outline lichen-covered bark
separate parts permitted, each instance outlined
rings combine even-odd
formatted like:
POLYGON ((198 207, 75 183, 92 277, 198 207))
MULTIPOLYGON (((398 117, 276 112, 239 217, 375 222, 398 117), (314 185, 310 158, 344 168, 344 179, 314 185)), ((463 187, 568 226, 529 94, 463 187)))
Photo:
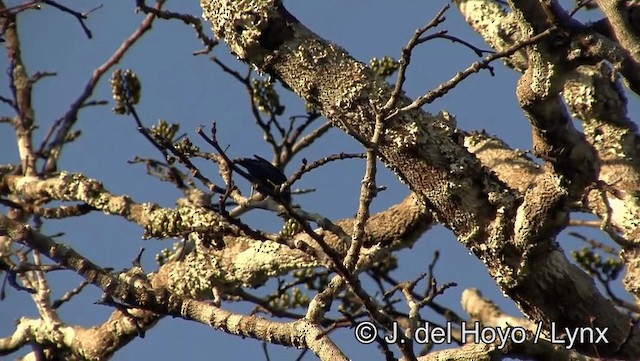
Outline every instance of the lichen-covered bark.
MULTIPOLYGON (((250 238, 241 236, 224 236, 224 249, 200 247, 196 252, 189 253, 184 260, 169 263, 163 266, 156 276, 167 280, 162 282, 175 293, 210 298, 212 287, 229 287, 233 289, 239 286, 258 287, 273 277, 284 275, 290 271, 325 266, 329 266, 303 252, 272 241, 259 242, 250 238)), ((432 224, 431 216, 423 212, 421 204, 415 196, 411 195, 402 202, 382 212, 372 215, 365 226, 366 243, 361 255, 374 255, 376 251, 367 247, 381 244, 391 249, 396 249, 410 247, 432 224)), ((345 257, 349 245, 344 243, 338 236, 330 232, 320 229, 316 231, 325 241, 330 246, 341 255, 345 257)), ((349 232, 353 229, 354 220, 350 218, 337 221, 336 224, 349 232)), ((313 244, 311 237, 305 233, 300 233, 294 236, 298 242, 313 244)))
MULTIPOLYGON (((623 84, 608 63, 600 60, 591 66, 592 60, 563 75, 566 80, 561 93, 565 103, 575 117, 582 121, 585 139, 593 148, 599 160, 598 180, 602 186, 588 187, 582 196, 583 206, 603 220, 603 229, 614 235, 619 231, 622 237, 615 240, 626 248, 636 247, 640 238, 640 195, 637 191, 640 187, 640 140, 636 123, 628 114, 626 97, 623 84)), ((471 26, 478 32, 498 51, 503 50, 505 45, 520 37, 519 32, 512 31, 517 24, 512 13, 507 13, 493 1, 457 1, 460 9, 471 26)), ((611 39, 613 30, 599 26, 593 28, 593 32, 572 44, 579 47, 572 53, 593 56, 606 48, 608 53, 615 53, 616 43, 611 39)), ((638 298, 638 289, 634 285, 640 271, 634 258, 628 256, 635 253, 628 249, 622 256, 627 266, 625 281, 628 290, 638 298)), ((629 12, 629 21, 638 21, 639 7, 638 2, 628 2, 624 6, 629 12)), ((524 72, 529 65, 522 63, 522 57, 512 57, 506 62, 519 71, 524 72)), ((611 8, 612 2, 606 2, 605 13, 624 10, 611 8)), ((625 37, 626 47, 633 42, 631 37, 625 37)), ((617 69, 618 65, 614 60, 613 64, 617 69)), ((601 56, 601 60, 611 60, 601 56)))
MULTIPOLYGON (((621 80, 616 79, 610 66, 603 62, 593 65, 583 65, 564 76, 567 80, 562 90, 562 96, 572 114, 583 122, 584 134, 587 140, 593 147, 600 161, 600 170, 597 179, 614 186, 621 194, 615 194, 594 189, 589 192, 587 207, 602 219, 610 218, 612 225, 623 234, 624 238, 631 241, 638 241, 640 234, 640 224, 631 220, 637 219, 639 199, 635 191, 640 188, 640 176, 638 134, 637 126, 627 113, 627 101, 621 80), (608 210, 603 201, 603 197, 612 207, 608 210)), ((506 13, 495 1, 455 1, 468 22, 496 51, 501 51, 521 37, 513 13, 506 13)), ((506 63, 522 73, 528 68, 526 53, 522 51, 507 59, 506 63)), ((590 46, 596 47, 598 43, 595 38, 590 46)), ((605 42, 602 37, 597 41, 605 42)))
MULTIPOLYGON (((630 319, 599 294, 590 279, 580 270, 569 262, 554 241, 554 235, 566 225, 566 210, 565 195, 575 199, 583 188, 594 180, 593 152, 584 139, 566 125, 555 128, 549 119, 561 113, 557 93, 561 88, 551 72, 536 79, 536 73, 555 70, 546 66, 550 59, 539 58, 538 65, 521 84, 539 94, 523 95, 534 125, 538 127, 541 144, 581 144, 572 152, 558 153, 556 148, 540 149, 541 154, 559 158, 564 175, 576 181, 568 184, 547 174, 548 180, 522 194, 513 191, 490 172, 457 141, 462 137, 451 117, 430 115, 420 111, 405 112, 388 121, 384 138, 378 148, 382 159, 425 203, 437 220, 453 230, 460 240, 487 264, 489 271, 506 293, 515 300, 531 319, 545 322, 548 327, 552 321, 561 327, 609 327, 610 344, 576 346, 581 352, 608 357, 627 357, 638 354, 640 339, 629 326, 630 319), (550 113, 539 100, 554 102, 550 113), (552 83, 533 88, 537 81, 550 79, 552 83), (566 292, 575 288, 580 292, 566 292), (554 132, 544 133, 546 128, 554 132)), ((201 0, 205 18, 212 22, 214 30, 239 58, 278 78, 302 98, 321 111, 332 123, 360 140, 370 139, 373 131, 375 114, 370 104, 381 106, 390 96, 391 88, 374 75, 365 65, 351 58, 345 50, 319 37, 301 24, 277 1, 219 1, 201 0)), ((409 99, 401 98, 400 105, 411 103, 409 99)), ((540 53, 528 52, 529 57, 540 53)))
MULTIPOLYGON (((120 307, 127 305, 135 305, 145 310, 162 315, 168 315, 194 321, 244 337, 252 337, 283 345, 308 348, 326 360, 347 360, 343 354, 318 326, 301 320, 285 323, 276 322, 254 315, 245 316, 228 311, 209 303, 171 293, 161 281, 154 279, 150 282, 139 268, 134 267, 129 272, 120 274, 116 277, 106 270, 102 269, 72 249, 45 236, 20 223, 0 215, 0 228, 7 237, 40 252, 63 267, 73 270, 88 281, 102 289, 107 296, 102 302, 120 307), (119 299, 124 304, 115 304, 111 297, 119 299)), ((37 329, 33 332, 45 332, 41 341, 45 344, 59 342, 56 348, 61 355, 67 353, 79 356, 85 353, 85 347, 91 344, 87 339, 78 337, 70 327, 58 332, 48 333, 49 323, 42 329, 37 329), (65 340, 59 339, 66 333, 72 336, 65 340)), ((119 342, 125 342, 130 335, 114 334, 119 342)), ((112 350, 106 348, 98 351, 106 354, 112 350)), ((155 318, 151 317, 151 322, 155 322, 155 318)), ((28 337, 28 333, 20 332, 28 337)), ((87 333, 92 330, 82 330, 87 333)))
MULTIPOLYGON (((0 245, 5 249, 13 242, 20 241, 41 252, 62 265, 76 271, 88 281, 103 289, 107 294, 156 313, 131 309, 140 319, 136 321, 118 315, 119 311, 101 325, 93 328, 72 327, 59 323, 55 333, 51 328, 52 323, 26 319, 22 320, 11 337, 0 341, 0 352, 11 352, 33 339, 40 343, 53 346, 59 353, 74 357, 80 355, 88 359, 101 359, 124 347, 130 340, 154 325, 160 316, 181 311, 178 303, 214 298, 213 289, 234 291, 239 287, 258 287, 271 278, 286 274, 290 271, 327 266, 320 261, 303 252, 273 241, 258 241, 242 235, 216 213, 184 198, 178 199, 176 209, 138 203, 130 197, 112 194, 99 182, 82 175, 64 172, 47 178, 0 174, 0 193, 35 201, 43 198, 85 203, 91 208, 135 222, 146 231, 146 235, 158 238, 185 236, 196 243, 197 251, 166 263, 158 271, 148 275, 149 282, 138 283, 146 277, 140 274, 135 277, 121 275, 119 287, 112 275, 83 258, 72 249, 31 231, 20 223, 0 216, 0 245), (202 237, 223 239, 226 246, 220 249, 203 246, 202 237), (155 289, 171 291, 172 308, 166 310, 169 296, 152 296, 155 289), (128 286, 136 285, 141 288, 134 293, 128 286)), ((432 217, 424 212, 422 202, 414 195, 409 195, 404 201, 370 217, 365 226, 365 246, 361 251, 363 261, 355 272, 361 272, 394 249, 410 247, 432 224, 432 217), (388 249, 379 249, 381 244, 388 249)), ((213 325, 227 331, 266 340, 281 337, 280 344, 316 349, 318 353, 327 348, 325 359, 332 359, 338 351, 330 341, 314 339, 320 331, 317 326, 301 323, 295 325, 279 324, 256 333, 251 328, 254 323, 261 326, 261 320, 249 317, 250 322, 232 327, 223 322, 213 325)), ((349 246, 336 235, 325 230, 317 230, 328 245, 344 256, 349 246)), ((186 314, 180 316, 208 324, 207 319, 200 316, 201 310, 206 305, 196 303, 194 311, 198 316, 186 314)), ((346 219, 335 222, 349 232, 353 229, 354 219, 346 219)), ((294 236, 301 242, 313 243, 309 235, 301 233, 294 236)))
MULTIPOLYGON (((204 1, 205 16, 215 10, 214 27, 217 33, 225 38, 237 55, 264 70, 279 77, 304 99, 314 105, 336 125, 365 139, 372 137, 374 116, 368 99, 380 101, 389 95, 390 88, 369 69, 349 56, 345 50, 316 36, 286 13, 277 16, 269 10, 269 2, 210 2, 204 1), (265 41, 271 45, 281 43, 278 51, 272 51, 261 46, 265 41), (260 20, 253 24, 245 24, 242 28, 235 25, 254 17, 260 20), (261 27, 268 29, 256 36, 261 27)), ((417 111, 398 118, 387 126, 387 133, 380 147, 380 151, 387 160, 386 164, 394 168, 402 181, 406 182, 419 194, 429 193, 423 200, 431 202, 430 207, 438 210, 438 217, 465 238, 472 238, 477 230, 476 222, 489 223, 489 219, 474 219, 481 209, 496 209, 482 195, 492 191, 500 192, 500 186, 495 184, 496 179, 484 181, 487 176, 482 172, 480 163, 455 142, 455 125, 444 117, 436 117, 417 111), (455 195, 469 210, 461 212, 460 208, 450 203, 448 195, 455 195), (463 191, 457 186, 463 182, 469 187, 463 191)))

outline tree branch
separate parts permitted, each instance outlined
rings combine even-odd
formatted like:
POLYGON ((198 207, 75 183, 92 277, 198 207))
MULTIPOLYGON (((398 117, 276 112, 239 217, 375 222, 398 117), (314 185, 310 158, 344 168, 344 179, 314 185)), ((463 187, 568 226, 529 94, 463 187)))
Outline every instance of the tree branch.
MULTIPOLYGON (((380 148, 381 159, 409 186, 445 226, 451 229, 465 245, 483 260, 504 291, 516 301, 531 318, 544 321, 547 328, 552 320, 562 327, 608 327, 610 345, 580 345, 577 349, 588 354, 625 356, 637 354, 636 349, 640 347, 640 337, 629 330, 630 319, 601 295, 586 276, 568 261, 561 251, 554 246, 553 233, 562 227, 552 216, 556 208, 541 209, 536 232, 522 233, 518 243, 512 236, 516 228, 524 226, 526 217, 514 217, 520 205, 508 188, 494 176, 483 169, 479 161, 458 144, 454 120, 448 115, 431 116, 417 110, 397 117, 389 124, 380 148), (568 294, 565 289, 579 287, 580 292, 568 294), (539 248, 533 250, 529 247, 544 239, 539 248)), ((384 104, 393 90, 369 69, 353 59, 341 48, 322 39, 301 24, 278 2, 267 1, 247 9, 237 1, 201 1, 205 17, 211 21, 216 32, 240 58, 281 80, 302 98, 311 103, 334 124, 360 139, 369 139, 373 133, 375 116, 371 110, 369 99, 384 104)), ((403 96, 398 103, 403 106, 412 102, 403 96)), ((529 208, 533 202, 525 200, 529 208)))

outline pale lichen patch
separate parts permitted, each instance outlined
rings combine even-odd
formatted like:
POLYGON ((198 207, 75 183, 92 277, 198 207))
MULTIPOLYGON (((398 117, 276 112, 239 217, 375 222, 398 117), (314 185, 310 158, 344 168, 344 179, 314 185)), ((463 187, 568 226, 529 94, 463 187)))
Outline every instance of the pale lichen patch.
POLYGON ((211 23, 216 36, 223 38, 230 47, 232 52, 240 58, 255 63, 257 59, 261 63, 265 52, 260 41, 269 25, 268 21, 275 10, 276 0, 243 0, 233 1, 201 0, 200 4, 203 10, 203 17, 211 23))

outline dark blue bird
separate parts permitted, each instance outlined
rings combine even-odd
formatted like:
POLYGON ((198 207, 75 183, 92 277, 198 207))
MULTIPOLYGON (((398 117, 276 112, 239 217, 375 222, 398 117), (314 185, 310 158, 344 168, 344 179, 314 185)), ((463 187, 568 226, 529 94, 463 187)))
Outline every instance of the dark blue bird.
POLYGON ((290 189, 284 189, 281 193, 277 191, 281 185, 287 181, 287 178, 283 172, 267 160, 257 155, 254 155, 255 159, 251 158, 241 158, 234 161, 237 164, 245 168, 249 176, 248 179, 260 193, 267 196, 271 196, 275 198, 279 198, 283 201, 289 203, 291 202, 291 196, 290 189))

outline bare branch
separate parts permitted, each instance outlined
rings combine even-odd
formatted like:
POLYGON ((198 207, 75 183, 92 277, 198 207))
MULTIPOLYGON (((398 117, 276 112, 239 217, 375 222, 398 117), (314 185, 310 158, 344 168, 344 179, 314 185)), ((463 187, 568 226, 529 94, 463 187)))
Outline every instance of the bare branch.
MULTIPOLYGON (((135 32, 127 39, 120 46, 102 65, 95 69, 89 81, 80 95, 71 105, 69 109, 62 118, 59 119, 55 122, 60 124, 59 126, 55 125, 58 129, 54 138, 48 145, 43 153, 46 153, 48 158, 44 167, 45 171, 51 171, 56 169, 56 164, 60 155, 65 140, 77 120, 79 111, 87 101, 92 94, 97 84, 102 77, 109 69, 120 61, 124 55, 146 32, 150 30, 152 24, 155 19, 155 15, 148 14, 135 32)), ((158 0, 155 8, 159 10, 164 3, 164 0, 158 0)))
POLYGON ((92 38, 92 34, 90 30, 86 25, 84 21, 87 17, 87 14, 78 12, 74 10, 56 2, 52 0, 40 0, 38 1, 53 7, 61 11, 69 14, 73 16, 77 19, 81 26, 86 36, 90 39, 92 38))
POLYGON ((520 49, 537 42, 553 33, 557 29, 553 28, 549 28, 543 32, 532 37, 526 40, 515 42, 517 43, 503 51, 488 55, 485 59, 474 63, 464 70, 456 74, 453 78, 446 82, 441 84, 433 90, 418 98, 410 104, 390 114, 387 119, 394 117, 398 114, 420 108, 426 104, 433 102, 434 100, 443 96, 465 79, 472 74, 478 72, 483 69, 488 68, 490 63, 498 59, 511 56, 520 49))
POLYGON ((147 14, 153 15, 159 18, 166 19, 178 19, 182 21, 186 24, 192 26, 196 32, 197 36, 205 46, 206 48, 193 54, 196 55, 209 53, 219 42, 205 34, 200 18, 195 16, 168 11, 161 10, 161 6, 158 6, 158 2, 155 7, 151 7, 147 6, 144 0, 136 0, 136 4, 137 8, 147 14))

